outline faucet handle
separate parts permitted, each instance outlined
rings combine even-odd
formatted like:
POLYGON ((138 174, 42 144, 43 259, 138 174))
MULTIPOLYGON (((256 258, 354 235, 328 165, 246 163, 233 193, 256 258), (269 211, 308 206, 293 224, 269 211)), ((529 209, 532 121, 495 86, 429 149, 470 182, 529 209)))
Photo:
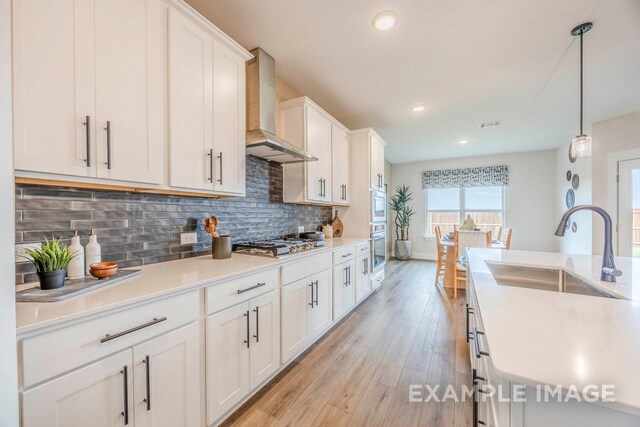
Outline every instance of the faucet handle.
POLYGON ((607 267, 603 267, 602 270, 603 273, 614 276, 615 277, 619 277, 623 275, 622 271, 615 268, 607 267))

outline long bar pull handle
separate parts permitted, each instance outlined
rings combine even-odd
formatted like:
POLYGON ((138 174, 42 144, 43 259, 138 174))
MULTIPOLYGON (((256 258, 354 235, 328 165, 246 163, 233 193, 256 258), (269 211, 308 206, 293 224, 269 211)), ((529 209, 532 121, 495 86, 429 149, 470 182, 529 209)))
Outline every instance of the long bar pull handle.
POLYGON ((314 306, 314 282, 311 282, 309 285, 309 286, 311 289, 311 302, 309 304, 311 307, 312 309, 314 306))
POLYGON ((466 304, 466 339, 467 343, 468 343, 470 339, 474 339, 471 337, 470 326, 470 315, 474 313, 473 308, 466 304))
POLYGON ((146 398, 143 400, 146 404, 146 410, 149 411, 151 410, 151 398, 150 375, 150 357, 147 355, 143 361, 145 365, 146 377, 146 398))
POLYGON ((247 348, 250 348, 250 327, 249 310, 248 310, 243 314, 246 318, 246 340, 242 341, 245 343, 246 343, 247 348))
POLYGON ((218 157, 219 161, 219 172, 220 178, 217 180, 221 186, 223 183, 223 154, 224 153, 220 152, 218 157))
POLYGON ((90 137, 90 116, 87 115, 85 118, 85 123, 84 121, 86 136, 86 157, 85 161, 87 167, 91 167, 91 153, 90 144, 91 146, 90 137))
POLYGON ((120 372, 123 376, 124 394, 124 410, 120 413, 124 418, 124 425, 129 425, 129 419, 128 396, 128 367, 129 366, 125 365, 120 372))
POLYGON ((111 169, 111 122, 107 120, 105 129, 106 133, 107 141, 107 161, 105 164, 107 165, 107 169, 111 169))
POLYGON ((256 313, 256 334, 252 336, 256 339, 256 342, 259 342, 259 306, 256 306, 253 311, 256 313))
POLYGON ((318 306, 318 302, 319 288, 319 282, 317 279, 315 282, 316 291, 315 292, 315 305, 318 306))
POLYGON ((475 354, 478 359, 482 356, 489 356, 489 353, 481 350, 478 335, 484 335, 484 332, 478 331, 474 326, 472 334, 472 338, 474 341, 474 348, 475 354))
POLYGON ((320 197, 324 197, 323 194, 323 180, 322 178, 318 180, 320 185, 319 196, 320 197))
POLYGON ((210 182, 213 182, 213 149, 210 149, 208 154, 206 155, 209 157, 209 161, 210 175, 208 179, 206 179, 210 182))
POLYGON ((266 282, 261 282, 251 287, 243 289, 237 290, 237 294, 241 294, 255 289, 266 285, 266 282))
POLYGON ((160 318, 155 318, 151 321, 146 323, 118 333, 111 335, 107 334, 102 338, 100 340, 100 344, 123 336, 128 334, 139 330, 156 324, 167 320, 167 317, 162 317, 160 318))

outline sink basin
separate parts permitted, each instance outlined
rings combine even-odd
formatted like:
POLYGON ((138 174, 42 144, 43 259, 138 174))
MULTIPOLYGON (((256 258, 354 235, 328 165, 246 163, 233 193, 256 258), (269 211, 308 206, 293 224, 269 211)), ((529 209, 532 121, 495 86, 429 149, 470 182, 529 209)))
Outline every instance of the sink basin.
POLYGON ((571 274, 558 269, 550 269, 518 266, 507 264, 487 262, 487 265, 498 285, 514 287, 575 294, 586 295, 609 298, 614 298, 614 297, 596 288, 589 283, 571 274))

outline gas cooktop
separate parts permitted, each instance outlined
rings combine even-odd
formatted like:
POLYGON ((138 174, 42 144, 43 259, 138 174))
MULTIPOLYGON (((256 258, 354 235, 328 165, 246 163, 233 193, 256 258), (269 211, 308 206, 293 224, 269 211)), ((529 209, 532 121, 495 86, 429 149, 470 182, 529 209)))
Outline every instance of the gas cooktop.
POLYGON ((276 239, 239 243, 233 245, 232 249, 234 253, 275 257, 307 251, 324 246, 324 241, 320 240, 318 241, 309 239, 289 238, 276 239))

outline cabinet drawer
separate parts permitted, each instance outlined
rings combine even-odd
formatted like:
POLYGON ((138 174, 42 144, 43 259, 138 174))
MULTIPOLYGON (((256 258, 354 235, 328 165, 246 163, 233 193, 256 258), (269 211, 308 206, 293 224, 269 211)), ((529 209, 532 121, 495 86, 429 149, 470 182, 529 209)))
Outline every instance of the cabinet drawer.
POLYGON ((206 311, 208 315, 243 302, 278 288, 279 284, 278 269, 274 269, 263 271, 245 276, 222 283, 208 287, 206 290, 206 311))
POLYGON ((37 383, 126 348, 198 319, 199 311, 199 293, 195 291, 133 308, 120 311, 40 335, 21 340, 22 384, 25 388, 37 383))
POLYGON ((365 241, 367 242, 358 243, 356 246, 356 255, 359 256, 364 255, 369 253, 370 249, 370 245, 369 241, 365 241))
POLYGON ((331 253, 326 253, 321 255, 308 258, 295 263, 286 265, 282 267, 282 280, 283 286, 318 273, 332 267, 332 257, 331 253))
POLYGON ((356 251, 356 247, 353 245, 349 246, 346 246, 338 249, 333 252, 333 265, 337 265, 350 260, 354 258, 356 251))

